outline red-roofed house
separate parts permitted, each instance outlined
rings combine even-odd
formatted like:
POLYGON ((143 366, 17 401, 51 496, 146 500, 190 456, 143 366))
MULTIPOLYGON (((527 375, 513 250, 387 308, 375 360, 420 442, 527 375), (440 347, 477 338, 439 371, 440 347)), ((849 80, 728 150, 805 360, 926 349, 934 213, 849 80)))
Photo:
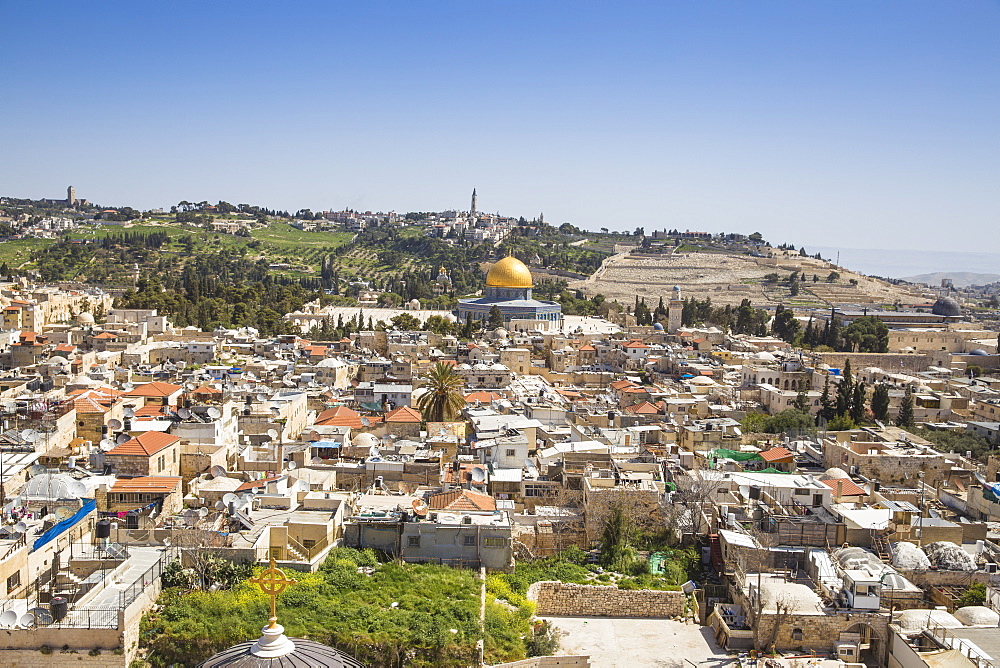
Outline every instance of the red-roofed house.
POLYGON ((149 431, 134 437, 107 452, 106 459, 120 477, 134 477, 155 475, 162 476, 175 476, 179 474, 179 437, 162 432, 149 431))
MULTIPOLYGON (((343 406, 339 406, 323 411, 316 419, 315 424, 321 426, 345 426, 354 429, 366 429, 361 416, 358 412, 343 406)), ((369 425, 378 423, 382 421, 382 417, 368 416, 369 425)))
POLYGON ((423 420, 420 411, 405 405, 391 411, 385 415, 385 421, 389 432, 401 437, 414 438, 419 438, 423 420))
POLYGON ((141 384, 124 394, 125 397, 131 397, 142 398, 145 405, 153 405, 176 406, 183 391, 182 386, 158 381, 141 384))
POLYGON ((791 472, 795 470, 795 458, 794 453, 783 447, 779 446, 768 449, 759 453, 762 458, 770 466, 782 471, 791 472))
POLYGON ((125 479, 118 479, 110 489, 98 489, 95 494, 98 512, 128 513, 136 510, 126 517, 126 528, 140 528, 140 517, 149 515, 155 509, 159 516, 169 516, 180 512, 183 507, 183 486, 181 477, 165 476, 143 476, 125 479), (152 508, 148 508, 151 504, 155 504, 152 508))
POLYGON ((833 492, 832 499, 834 503, 838 503, 844 500, 858 500, 850 497, 867 497, 867 492, 861 487, 848 478, 836 478, 832 479, 819 480, 825 485, 831 488, 833 492))
POLYGON ((491 496, 465 489, 442 492, 430 496, 427 501, 430 510, 458 512, 484 512, 491 513, 496 511, 496 500, 491 496))

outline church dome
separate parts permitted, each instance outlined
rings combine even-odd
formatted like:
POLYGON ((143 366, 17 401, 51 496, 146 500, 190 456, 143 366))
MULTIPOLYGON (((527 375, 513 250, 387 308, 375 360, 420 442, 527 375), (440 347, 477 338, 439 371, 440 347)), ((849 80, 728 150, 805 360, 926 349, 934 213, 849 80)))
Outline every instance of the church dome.
POLYGON ((517 288, 533 288, 532 276, 526 265, 516 258, 508 256, 502 259, 493 265, 487 274, 486 279, 487 286, 492 287, 517 288))
POLYGON ((932 308, 932 313, 936 315, 953 317, 962 315, 962 308, 958 301, 949 297, 942 297, 935 302, 932 308))

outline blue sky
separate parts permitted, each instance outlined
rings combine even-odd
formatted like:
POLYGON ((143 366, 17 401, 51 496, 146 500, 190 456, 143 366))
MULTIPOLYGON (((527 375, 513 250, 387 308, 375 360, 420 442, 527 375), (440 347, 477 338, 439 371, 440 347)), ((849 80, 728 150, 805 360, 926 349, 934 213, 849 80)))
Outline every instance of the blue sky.
POLYGON ((1000 252, 1000 6, 997 1, 578 2, 19 2, 0 0, 5 39, 0 47, 0 194, 56 198, 72 183, 80 196, 105 204, 166 207, 183 199, 255 203, 284 209, 345 207, 404 211, 467 207, 471 188, 479 188, 481 208, 589 227, 761 232, 770 240, 801 245, 1000 252))

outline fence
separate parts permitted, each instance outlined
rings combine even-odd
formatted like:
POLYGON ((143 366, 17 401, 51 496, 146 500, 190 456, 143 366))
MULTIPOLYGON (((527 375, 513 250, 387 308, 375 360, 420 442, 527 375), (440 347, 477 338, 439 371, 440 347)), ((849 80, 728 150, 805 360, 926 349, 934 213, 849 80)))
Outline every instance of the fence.
POLYGON ((176 548, 168 548, 164 553, 141 577, 136 580, 127 588, 120 593, 119 598, 119 610, 124 610, 150 587, 154 584, 169 564, 180 556, 176 548))
POLYGON ((117 629, 119 625, 119 610, 114 608, 97 608, 93 609, 71 610, 65 617, 58 621, 48 625, 48 627, 65 628, 106 629, 117 629))

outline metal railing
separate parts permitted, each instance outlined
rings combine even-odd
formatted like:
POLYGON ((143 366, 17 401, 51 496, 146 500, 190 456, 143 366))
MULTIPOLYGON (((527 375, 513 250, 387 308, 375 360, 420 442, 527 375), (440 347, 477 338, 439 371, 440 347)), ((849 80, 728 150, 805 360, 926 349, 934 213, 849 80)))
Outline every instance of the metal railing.
POLYGON ((145 590, 155 583, 169 564, 180 556, 175 548, 168 548, 153 565, 127 588, 123 590, 119 595, 119 609, 124 610, 133 602, 146 591, 145 590))

